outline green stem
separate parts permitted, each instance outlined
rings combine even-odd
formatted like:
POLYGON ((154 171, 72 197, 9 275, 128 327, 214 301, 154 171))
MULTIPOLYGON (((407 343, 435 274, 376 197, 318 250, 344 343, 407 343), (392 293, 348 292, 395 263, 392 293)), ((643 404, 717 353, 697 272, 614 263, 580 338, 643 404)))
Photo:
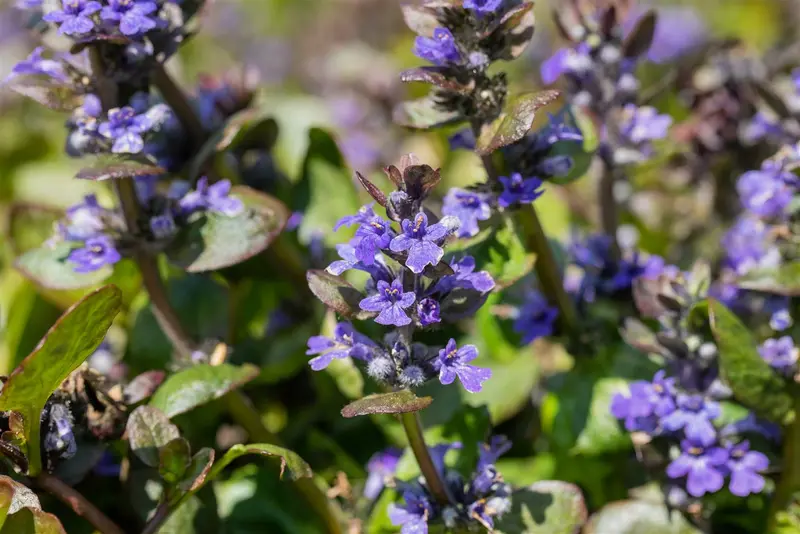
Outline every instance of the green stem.
POLYGON ((617 236, 618 232, 619 222, 618 206, 614 194, 614 189, 617 177, 615 168, 613 163, 606 158, 603 158, 603 171, 598 184, 598 198, 601 214, 601 226, 603 233, 611 239, 611 250, 612 256, 615 260, 619 260, 621 254, 617 236))
POLYGON ((789 507, 800 491, 800 394, 795 390, 794 404, 795 420, 784 429, 783 440, 783 454, 780 479, 777 484, 771 507, 767 532, 773 532, 778 525, 778 515, 789 507))
POLYGON ((165 101, 173 111, 183 127, 184 130, 191 139, 195 147, 200 148, 207 138, 208 134, 186 95, 167 72, 163 64, 158 62, 154 66, 152 77, 153 83, 158 89, 165 101))
POLYGON ((425 478, 428 488, 439 504, 446 505, 450 503, 450 500, 445 483, 436 469, 424 438, 423 430, 420 417, 418 412, 402 413, 400 417, 411 448, 415 456, 421 472, 425 478))
POLYGON ((517 213, 518 221, 524 232, 527 248, 536 254, 535 268, 541 289, 550 304, 556 306, 559 311, 558 320, 562 334, 575 331, 577 327, 575 309, 572 301, 564 288, 563 282, 560 271, 545 233, 533 204, 529 204, 522 207, 517 213))
POLYGON ((148 521, 141 533, 142 534, 156 534, 169 517, 171 512, 169 502, 164 500, 157 508, 153 516, 148 521))

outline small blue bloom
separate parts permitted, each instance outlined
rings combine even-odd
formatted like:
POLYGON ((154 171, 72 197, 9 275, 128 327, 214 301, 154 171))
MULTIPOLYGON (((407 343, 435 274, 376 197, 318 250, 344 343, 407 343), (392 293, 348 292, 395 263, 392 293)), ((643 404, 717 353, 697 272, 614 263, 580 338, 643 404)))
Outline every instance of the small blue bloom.
POLYGON ((764 472, 769 466, 769 460, 763 453, 750 450, 749 442, 745 440, 738 444, 727 447, 729 458, 727 466, 730 472, 730 481, 729 488, 731 493, 739 497, 744 497, 762 492, 765 486, 765 479, 760 473, 764 472))
POLYGON ((624 420, 625 428, 630 432, 643 432, 653 435, 659 433, 662 419, 675 411, 675 379, 666 377, 663 370, 655 374, 652 382, 642 381, 632 382, 629 387, 629 395, 615 394, 611 402, 610 411, 615 418, 624 420))
POLYGON ((359 304, 360 309, 371 312, 380 312, 375 321, 380 324, 386 325, 403 326, 411 323, 411 319, 404 310, 412 306, 416 299, 415 292, 404 292, 403 285, 399 279, 395 279, 390 285, 388 282, 381 280, 377 282, 377 293, 363 299, 359 304))
POLYGON ((787 329, 792 326, 793 320, 788 309, 784 307, 773 312, 770 318, 769 324, 772 329, 776 331, 782 331, 787 329))
POLYGON ((455 64, 461 61, 461 55, 458 49, 453 35, 448 28, 439 27, 434 30, 432 37, 418 36, 415 41, 414 52, 420 58, 431 62, 438 66, 445 66, 451 64, 455 64))
POLYGON ((728 453, 725 449, 687 439, 681 442, 682 454, 666 467, 666 475, 673 479, 686 478, 686 487, 689 494, 695 497, 701 497, 707 493, 714 493, 720 490, 724 484, 724 475, 729 457, 728 453))
POLYGON ((69 78, 61 62, 53 59, 48 59, 43 57, 44 47, 39 46, 33 50, 29 56, 15 65, 10 73, 3 82, 5 83, 19 76, 32 75, 36 75, 47 76, 58 82, 68 82, 69 78))
POLYGON ((512 443, 506 436, 500 435, 495 435, 491 437, 489 444, 483 443, 479 444, 479 457, 478 466, 492 464, 496 463, 500 457, 511 449, 512 443))
POLYGON ((451 338, 445 348, 439 351, 439 357, 433 361, 433 368, 439 372, 439 379, 442 384, 447 385, 452 383, 458 377, 465 389, 473 394, 482 390, 482 383, 490 378, 492 374, 490 369, 469 365, 470 362, 477 358, 478 354, 477 348, 473 345, 466 345, 458 349, 455 340, 451 338))
POLYGON ((109 5, 103 8, 101 12, 101 17, 104 21, 118 24, 120 32, 127 36, 136 36, 141 35, 153 29, 157 26, 157 20, 152 14, 158 10, 157 4, 150 0, 109 0, 109 5))
POLYGON ((677 398, 676 409, 660 420, 665 430, 673 431, 683 430, 687 438, 695 442, 708 446, 716 440, 716 432, 711 421, 720 415, 720 406, 715 402, 707 400, 701 395, 678 394, 677 398))
POLYGON ((386 480, 391 478, 395 474, 400 458, 403 453, 402 449, 390 447, 373 455, 368 462, 367 467, 368 476, 364 487, 363 494, 367 499, 373 500, 377 498, 386 484, 386 480))
POLYGON ((505 190, 498 196, 498 202, 500 206, 506 208, 513 205, 520 204, 526 204, 532 202, 542 195, 544 191, 540 189, 543 185, 541 180, 535 177, 525 178, 519 173, 512 173, 510 177, 501 176, 499 179, 505 190))
POLYGON ((376 216, 372 208, 372 204, 367 204, 369 205, 362 206, 356 214, 342 217, 334 226, 334 231, 338 231, 342 227, 349 227, 355 224, 361 225, 366 224, 376 216))
POLYGON ((177 232, 177 227, 174 218, 169 214, 161 214, 163 215, 158 215, 151 218, 149 224, 151 232, 156 239, 166 239, 174 236, 177 232))
POLYGON ((308 349, 306 355, 319 355, 309 361, 311 368, 316 371, 324 369, 335 359, 343 359, 349 357, 366 361, 372 357, 376 345, 371 339, 356 331, 350 322, 341 322, 335 327, 333 339, 323 336, 313 336, 307 341, 308 349))
POLYGON ((454 151, 460 149, 472 151, 475 149, 475 138, 471 129, 465 128, 450 136, 448 139, 450 150, 454 151))
POLYGON ((627 143, 639 148, 647 155, 650 151, 649 143, 656 140, 665 138, 672 121, 672 117, 666 114, 658 114, 657 110, 650 106, 637 106, 633 104, 628 104, 623 108, 620 134, 627 143))
POLYGON ((207 177, 202 177, 197 181, 196 190, 188 192, 180 199, 178 203, 182 213, 185 215, 201 210, 207 210, 217 212, 227 216, 233 217, 241 213, 244 209, 244 204, 239 198, 230 196, 231 184, 229 180, 221 180, 209 186, 207 177))
POLYGON ((457 288, 470 289, 482 293, 486 293, 494 289, 495 283, 490 274, 484 271, 474 272, 476 267, 475 259, 471 256, 465 256, 459 260, 451 259, 449 263, 455 274, 445 276, 439 279, 430 290, 433 292, 445 294, 457 288))
POLYGON ((95 195, 91 194, 85 196, 82 202, 67 209, 66 214, 66 224, 61 226, 61 233, 64 238, 71 241, 84 241, 89 238, 101 234, 104 230, 106 225, 104 219, 107 214, 107 210, 100 206, 95 195))
POLYGON ((492 13, 498 10, 498 9, 502 4, 504 0, 464 0, 463 7, 466 9, 472 10, 479 13, 492 13))
POLYGON ((457 217, 460 222, 460 226, 458 234, 459 237, 471 237, 477 235, 479 231, 479 221, 483 221, 488 220, 491 215, 491 210, 488 195, 474 192, 458 188, 451 188, 443 200, 442 214, 457 217))
POLYGON ((433 514, 434 510, 433 505, 421 489, 418 491, 408 490, 403 493, 403 497, 405 501, 405 505, 401 507, 395 504, 391 504, 388 510, 388 514, 391 521, 394 526, 402 526, 401 530, 401 534, 428 534, 428 520, 433 514))
POLYGON ((377 216, 375 216, 366 223, 362 223, 356 232, 354 242, 356 258, 361 261, 364 265, 371 265, 375 262, 375 257, 379 252, 388 248, 392 240, 395 236, 395 233, 391 227, 391 223, 377 216))
POLYGON ((519 314, 514 323, 514 331, 522 335, 522 344, 528 344, 541 337, 545 337, 551 335, 554 329, 553 327, 555 320, 558 315, 558 309, 549 305, 547 301, 542 294, 537 291, 533 291, 528 294, 524 303, 520 309, 519 314))
POLYGON ((757 219, 745 216, 739 218, 722 239, 722 245, 727 255, 727 262, 740 276, 756 268, 767 268, 776 267, 780 264, 781 256, 779 251, 770 240, 769 229, 764 223, 757 219))
POLYGON ((591 69, 593 62, 589 54, 589 48, 583 44, 574 49, 570 48, 563 48, 558 50, 548 59, 541 64, 540 74, 544 84, 549 85, 553 83, 564 74, 570 74, 578 76, 582 76, 591 69))
POLYGON ((54 10, 44 15, 44 20, 48 22, 59 24, 59 33, 67 35, 81 35, 89 33, 95 26, 95 22, 89 17, 93 14, 101 10, 101 5, 98 1, 76 0, 62 0, 62 9, 58 10, 54 10))
POLYGON ((144 141, 142 135, 151 128, 152 124, 150 119, 144 114, 137 115, 134 109, 128 105, 124 107, 111 109, 108 113, 108 121, 100 124, 97 130, 101 135, 113 141, 112 152, 117 153, 140 153, 144 147, 144 141))
POLYGON ((783 371, 787 371, 792 369, 798 361, 798 350, 790 336, 785 336, 778 338, 768 339, 761 344, 758 349, 760 356, 774 368, 783 371))
POLYGON ((419 301, 417 308, 417 313, 419 317, 420 325, 424 327, 433 324, 441 322, 439 301, 431 297, 426 297, 419 301))
POLYGON ((795 179, 794 175, 776 166, 766 166, 760 170, 750 171, 742 175, 737 182, 737 191, 744 207, 752 213, 760 217, 772 218, 781 216, 789 205, 793 196, 793 191, 788 184, 795 179))
POLYGON ((111 237, 104 235, 99 235, 87 239, 83 247, 71 251, 67 259, 75 264, 75 272, 82 273, 86 273, 95 271, 107 265, 112 265, 121 260, 121 256, 115 247, 114 241, 111 237))
POLYGON ((401 223, 403 233, 393 238, 390 244, 390 249, 395 252, 401 252, 408 251, 408 257, 405 265, 413 272, 417 274, 422 273, 427 265, 434 266, 438 264, 444 253, 440 245, 455 225, 451 224, 456 219, 447 217, 438 223, 428 226, 428 220, 425 213, 418 213, 414 219, 405 219, 401 223))

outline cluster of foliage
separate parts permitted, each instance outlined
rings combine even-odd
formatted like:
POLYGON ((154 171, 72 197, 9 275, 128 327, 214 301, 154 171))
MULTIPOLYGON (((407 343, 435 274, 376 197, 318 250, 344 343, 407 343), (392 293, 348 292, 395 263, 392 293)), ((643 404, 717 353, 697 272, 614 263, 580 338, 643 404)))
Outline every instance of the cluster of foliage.
POLYGON ((15 286, 2 319, 0 414, 0 533, 135 532, 436 533, 575 534, 694 533, 800 534, 800 353, 794 340, 800 275, 794 214, 800 209, 800 70, 792 41, 760 55, 735 39, 713 39, 693 10, 636 6, 632 0, 574 0, 557 4, 552 25, 564 45, 518 78, 535 31, 534 3, 526 0, 423 0, 393 5, 413 34, 414 67, 387 75, 410 85, 411 99, 387 81, 381 58, 344 54, 326 81, 336 135, 285 112, 283 103, 260 93, 246 71, 204 78, 186 90, 167 67, 218 14, 203 0, 17 0, 12 19, 37 34, 36 48, 12 68, 2 86, 62 114, 65 155, 79 161, 74 183, 88 184, 79 201, 61 209, 39 202, 9 202, 2 263, 15 277, 0 277, 0 288, 15 286), (414 136, 426 158, 392 152, 402 135, 414 136), (298 155, 289 164, 280 147, 298 155))

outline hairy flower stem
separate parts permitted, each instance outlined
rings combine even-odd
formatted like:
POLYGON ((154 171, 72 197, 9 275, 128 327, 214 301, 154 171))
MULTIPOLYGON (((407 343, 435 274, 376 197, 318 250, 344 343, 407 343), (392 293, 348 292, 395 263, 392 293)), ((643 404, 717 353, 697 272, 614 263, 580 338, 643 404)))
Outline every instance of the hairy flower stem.
POLYGON ((103 534, 126 534, 123 530, 97 508, 79 492, 66 484, 58 478, 46 472, 42 472, 36 477, 35 482, 38 486, 54 496, 67 505, 78 515, 87 520, 98 531, 103 534))
POLYGON ((780 514, 790 506, 800 491, 800 394, 795 390, 794 409, 796 416, 794 421, 783 429, 783 454, 780 479, 777 483, 771 506, 767 532, 773 532, 777 531, 780 514))
MULTIPOLYGON (((568 333, 574 331, 576 327, 576 316, 574 306, 569 296, 564 289, 561 273, 536 211, 533 203, 521 207, 517 214, 518 221, 524 232, 528 249, 536 254, 535 268, 542 291, 548 302, 559 309, 558 321, 561 333, 568 333)), ((491 155, 481 156, 482 162, 490 181, 495 182, 499 175, 492 159, 491 155)), ((473 124, 473 133, 477 139, 480 131, 479 125, 473 124)))
POLYGON ((602 158, 603 166, 603 171, 598 184, 598 199, 599 203, 602 232, 611 239, 611 250, 612 256, 617 262, 620 258, 621 254, 617 236, 618 232, 619 222, 618 206, 614 194, 614 189, 617 178, 615 167, 613 163, 606 157, 602 158))
POLYGON ((156 62, 153 70, 152 79, 153 82, 166 102, 174 112, 183 127, 184 131, 189 135, 196 149, 200 147, 204 143, 207 138, 207 133, 200 119, 191 105, 189 100, 182 90, 167 72, 162 63, 156 62))
POLYGON ((448 505, 450 501, 446 487, 440 475, 437 471, 434 464, 428 447, 425 441, 420 417, 418 412, 402 413, 400 417, 411 448, 414 454, 421 471, 426 481, 427 486, 433 496, 440 505, 448 505))

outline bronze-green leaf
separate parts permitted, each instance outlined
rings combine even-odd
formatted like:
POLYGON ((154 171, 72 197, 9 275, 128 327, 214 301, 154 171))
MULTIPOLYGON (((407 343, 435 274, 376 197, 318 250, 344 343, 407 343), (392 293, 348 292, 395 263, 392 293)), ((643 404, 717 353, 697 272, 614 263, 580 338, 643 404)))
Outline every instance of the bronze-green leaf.
POLYGON ((76 178, 97 181, 112 179, 130 178, 142 176, 157 175, 165 174, 166 170, 159 166, 155 161, 143 156, 132 156, 134 155, 123 156, 115 154, 108 154, 95 157, 89 166, 82 169, 76 174, 76 178))
POLYGON ((358 304, 365 296, 342 277, 334 275, 323 270, 309 270, 306 275, 309 287, 314 295, 318 298, 327 306, 338 313, 346 317, 352 317, 360 319, 369 318, 370 314, 361 310, 358 304))
POLYGON ((132 451, 147 465, 151 467, 157 467, 161 464, 160 451, 171 442, 180 438, 179 428, 171 423, 165 414, 153 406, 140 406, 130 414, 126 427, 126 431, 132 451))
POLYGON ((515 491, 512 497, 512 509, 503 516, 497 527, 497 534, 577 534, 587 520, 587 509, 580 489, 575 485, 559 481, 542 481, 515 491))
POLYGON ((183 230, 176 239, 175 246, 170 248, 168 255, 172 262, 190 272, 203 272, 221 269, 244 261, 266 249, 283 229, 290 215, 286 206, 272 196, 259 192, 244 186, 235 186, 230 194, 242 200, 245 208, 240 215, 232 216, 211 212, 205 213, 183 230))
POLYGON ((394 122, 402 126, 418 129, 428 129, 455 123, 464 119, 459 112, 442 109, 430 95, 416 100, 404 102, 400 104, 394 109, 393 117, 394 122))
POLYGON ((108 285, 92 292, 65 312, 31 354, 11 373, 0 394, 0 411, 16 411, 23 417, 30 475, 35 476, 41 471, 40 440, 40 416, 48 398, 75 369, 94 352, 103 340, 114 318, 122 307, 121 292, 114 286, 108 285))
POLYGON ((700 313, 707 307, 711 330, 718 346, 721 374, 731 388, 735 397, 740 403, 766 418, 773 421, 788 423, 795 415, 792 410, 792 399, 789 389, 788 381, 777 374, 759 354, 755 340, 746 326, 729 310, 715 299, 696 305, 691 314, 700 313))
POLYGON ((738 285, 743 288, 791 297, 800 296, 800 262, 791 262, 774 269, 765 270, 761 269, 754 270, 738 280, 738 285))
POLYGON ((504 146, 514 143, 526 135, 531 128, 538 110, 556 101, 560 93, 554 90, 547 90, 537 93, 525 93, 509 99, 503 112, 498 118, 483 127, 476 142, 476 151, 482 155, 487 155, 504 146))
POLYGON ((67 534, 59 520, 55 515, 38 510, 29 508, 25 508, 7 517, 0 534, 67 534))
POLYGON ((107 265, 95 271, 88 273, 79 273, 75 271, 75 265, 66 260, 74 247, 65 240, 53 243, 44 243, 40 247, 27 251, 15 260, 15 267, 27 278, 44 288, 59 290, 69 290, 85 288, 101 283, 113 274, 113 268, 107 265))
POLYGON ((189 411, 199 406, 218 398, 252 380, 258 376, 259 370, 256 366, 249 364, 238 366, 227 364, 212 366, 208 364, 198 364, 171 375, 156 391, 149 404, 159 409, 169 418, 189 411))
POLYGON ((700 534, 699 530, 695 528, 676 511, 671 512, 662 504, 643 501, 630 500, 611 503, 602 508, 591 517, 582 534, 605 534, 609 533, 620 534, 700 534))
POLYGON ((280 458, 281 466, 281 470, 280 474, 281 478, 288 473, 289 480, 297 480, 303 478, 309 478, 314 475, 309 465, 296 453, 290 450, 270 444, 249 444, 245 445, 239 444, 230 448, 218 462, 213 465, 213 467, 206 477, 206 482, 213 480, 224 468, 234 460, 242 456, 251 454, 272 457, 276 457, 280 458))
POLYGON ((432 397, 418 397, 412 392, 408 390, 402 390, 395 392, 369 395, 353 402, 344 407, 341 411, 342 415, 346 418, 372 414, 393 414, 413 412, 419 411, 429 406, 433 401, 432 397))

